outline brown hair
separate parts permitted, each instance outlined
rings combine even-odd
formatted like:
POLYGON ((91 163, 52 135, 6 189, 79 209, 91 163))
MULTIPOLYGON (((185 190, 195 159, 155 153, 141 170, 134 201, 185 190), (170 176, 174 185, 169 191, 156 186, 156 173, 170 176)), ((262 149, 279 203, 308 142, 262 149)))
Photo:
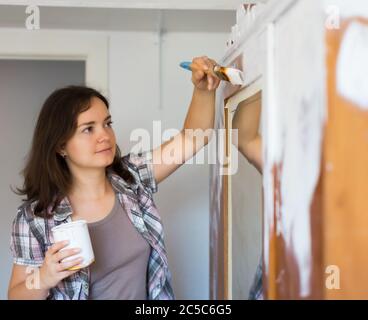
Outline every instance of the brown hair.
MULTIPOLYGON (((47 208, 53 201, 56 195, 56 200, 53 207, 53 210, 67 194, 70 189, 72 182, 72 177, 64 158, 59 154, 60 150, 73 135, 77 127, 77 119, 79 114, 89 109, 91 99, 94 97, 101 99, 109 110, 109 104, 106 98, 100 93, 94 89, 83 86, 69 86, 54 91, 45 101, 40 112, 35 129, 32 144, 25 167, 21 172, 24 177, 24 183, 23 188, 16 188, 15 194, 28 196, 22 201, 38 201, 33 214, 42 217, 48 217, 47 208)), ((133 181, 133 177, 129 171, 122 165, 120 148, 116 144, 116 153, 112 164, 105 169, 111 169, 129 183, 133 181)))

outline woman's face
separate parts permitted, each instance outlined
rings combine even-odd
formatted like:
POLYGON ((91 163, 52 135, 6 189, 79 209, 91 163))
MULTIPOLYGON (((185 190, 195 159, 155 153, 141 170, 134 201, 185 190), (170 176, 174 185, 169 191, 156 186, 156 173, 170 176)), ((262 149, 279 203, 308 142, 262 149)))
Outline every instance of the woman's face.
POLYGON ((111 117, 107 108, 103 101, 96 97, 92 97, 90 108, 78 115, 77 127, 76 131, 71 139, 66 143, 65 150, 67 157, 67 163, 72 170, 74 167, 86 169, 99 168, 104 168, 112 164, 116 150, 116 140, 114 132, 111 126, 111 117))

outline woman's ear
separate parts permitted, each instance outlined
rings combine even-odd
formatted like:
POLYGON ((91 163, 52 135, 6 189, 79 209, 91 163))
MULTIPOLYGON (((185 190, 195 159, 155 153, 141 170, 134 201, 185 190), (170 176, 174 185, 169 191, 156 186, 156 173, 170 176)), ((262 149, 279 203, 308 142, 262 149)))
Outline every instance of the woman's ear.
POLYGON ((62 144, 60 148, 58 149, 57 153, 64 158, 68 157, 67 156, 67 154, 65 150, 65 144, 66 143, 62 144))
POLYGON ((67 155, 65 151, 58 151, 57 154, 59 154, 61 157, 66 158, 67 156, 67 155))

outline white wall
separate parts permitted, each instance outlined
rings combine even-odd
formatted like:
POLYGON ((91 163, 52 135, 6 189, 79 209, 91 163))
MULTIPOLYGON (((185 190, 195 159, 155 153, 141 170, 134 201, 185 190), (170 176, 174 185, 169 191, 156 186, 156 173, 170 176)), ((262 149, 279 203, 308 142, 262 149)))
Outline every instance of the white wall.
MULTIPOLYGON (((162 120, 162 131, 171 128, 181 129, 192 94, 192 85, 190 79, 190 73, 177 67, 181 61, 205 54, 216 59, 220 59, 227 34, 221 33, 167 33, 163 35, 162 55, 162 104, 159 106, 158 60, 157 34, 148 32, 136 33, 113 33, 110 40, 110 92, 115 128, 119 144, 126 152, 135 144, 129 141, 130 132, 136 128, 147 128, 152 135, 152 120, 162 120)), ((187 164, 158 186, 159 191, 155 198, 160 213, 163 219, 166 235, 166 242, 170 267, 173 275, 174 291, 178 299, 209 299, 209 169, 207 165, 191 165, 187 164)))

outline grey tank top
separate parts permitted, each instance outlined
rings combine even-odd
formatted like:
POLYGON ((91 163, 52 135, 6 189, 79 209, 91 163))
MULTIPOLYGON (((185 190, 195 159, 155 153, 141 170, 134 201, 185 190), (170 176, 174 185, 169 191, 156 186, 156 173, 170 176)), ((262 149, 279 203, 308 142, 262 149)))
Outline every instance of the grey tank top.
POLYGON ((150 247, 148 243, 134 226, 127 215, 115 194, 115 203, 111 212, 103 219, 93 223, 89 223, 88 226, 95 257, 95 261, 90 267, 91 274, 89 300, 126 300, 130 299, 139 300, 147 300, 147 277, 148 261, 150 253, 150 247))

